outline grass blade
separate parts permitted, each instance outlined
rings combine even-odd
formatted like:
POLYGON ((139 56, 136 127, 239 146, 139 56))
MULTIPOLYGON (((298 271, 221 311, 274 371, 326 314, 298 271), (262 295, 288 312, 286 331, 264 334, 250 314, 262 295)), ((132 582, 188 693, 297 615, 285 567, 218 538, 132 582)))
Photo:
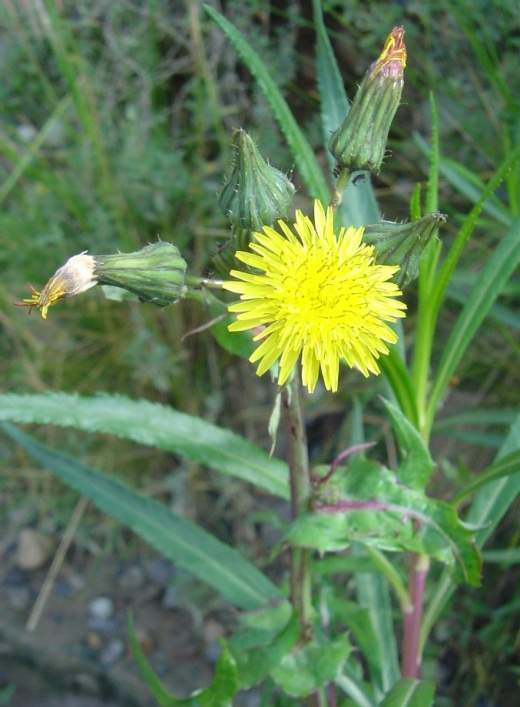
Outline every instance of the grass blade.
POLYGON ((115 518, 138 534, 164 556, 215 588, 231 603, 243 609, 256 609, 275 599, 281 599, 280 591, 262 573, 235 550, 221 542, 195 524, 176 515, 164 505, 142 495, 121 481, 80 463, 74 459, 48 448, 10 424, 3 423, 2 428, 9 437, 25 449, 32 458, 61 478, 64 482, 89 499, 104 512, 115 518))
POLYGON ((474 480, 464 487, 455 495, 451 501, 453 505, 457 505, 468 496, 472 494, 484 485, 492 481, 516 474, 520 471, 520 451, 516 451, 502 458, 482 472, 481 471, 474 480))
POLYGON ((89 432, 112 434, 119 437, 174 453, 224 473, 254 484, 265 491, 288 499, 287 467, 283 462, 269 457, 267 453, 245 439, 228 430, 218 427, 199 418, 179 412, 170 407, 142 400, 136 401, 120 396, 109 396, 83 397, 61 393, 52 394, 16 395, 12 394, 0 395, 0 420, 22 423, 50 424, 66 427, 72 427, 89 432))
POLYGON ((396 346, 390 346, 389 354, 380 358, 379 362, 380 366, 401 410, 414 425, 417 425, 418 420, 417 415, 417 410, 414 390, 410 375, 402 357, 399 352, 396 346))
POLYGON ((327 203, 329 190, 323 174, 312 149, 307 139, 297 123, 288 105, 259 55, 253 49, 245 37, 226 18, 213 8, 205 4, 204 8, 206 12, 227 36, 237 53, 246 65, 260 87, 269 103, 273 113, 285 136, 303 180, 311 196, 320 199, 323 203, 327 203))
POLYGON ((445 294, 446 289, 454 272, 465 245, 472 234, 484 205, 489 197, 494 193, 508 172, 520 159, 520 145, 511 152, 502 163, 487 184, 479 199, 464 221, 445 259, 437 277, 434 290, 431 296, 433 317, 437 316, 445 294))
MULTIPOLYGON (((456 161, 441 156, 439 160, 439 171, 452 187, 469 200, 475 204, 479 201, 486 187, 485 183, 475 174, 456 161)), ((507 226, 510 221, 510 215, 508 210, 500 200, 495 195, 489 195, 482 205, 482 212, 487 213, 500 223, 507 226)), ((420 135, 416 134, 414 137, 415 142, 423 153, 431 158, 432 149, 420 135)))
POLYGON ((0 205, 1 205, 37 156, 40 149, 43 145, 49 135, 55 127, 57 122, 70 104, 70 98, 66 95, 58 104, 41 129, 32 141, 25 152, 21 156, 7 178, 0 187, 0 205))
POLYGON ((434 380, 427 409, 427 424, 431 428, 439 402, 444 394, 450 379, 464 355, 473 337, 520 261, 520 250, 519 246, 520 232, 520 218, 512 223, 510 227, 481 273, 449 337, 434 380))

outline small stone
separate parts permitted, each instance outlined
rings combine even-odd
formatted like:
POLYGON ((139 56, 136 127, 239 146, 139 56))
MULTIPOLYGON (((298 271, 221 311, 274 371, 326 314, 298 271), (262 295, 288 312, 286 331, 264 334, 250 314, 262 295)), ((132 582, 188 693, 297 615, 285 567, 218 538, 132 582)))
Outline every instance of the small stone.
POLYGON ((101 653, 100 658, 101 663, 107 667, 112 665, 120 659, 124 655, 125 647, 124 641, 118 638, 114 638, 108 642, 108 643, 101 653))
POLYGON ((114 610, 113 602, 110 598, 101 596, 94 599, 90 602, 88 609, 90 615, 92 619, 107 620, 113 616, 114 610))
POLYGON ((20 569, 27 570, 35 570, 43 566, 47 561, 51 553, 52 545, 48 537, 31 528, 25 528, 20 531, 18 539, 15 563, 20 569))

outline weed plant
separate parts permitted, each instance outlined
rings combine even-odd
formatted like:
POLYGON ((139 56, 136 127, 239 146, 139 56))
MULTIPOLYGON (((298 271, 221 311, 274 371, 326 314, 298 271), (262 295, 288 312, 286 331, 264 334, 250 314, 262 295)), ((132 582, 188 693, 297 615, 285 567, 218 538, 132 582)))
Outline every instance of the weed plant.
MULTIPOLYGON (((159 552, 217 590, 226 602, 244 611, 239 632, 222 649, 213 683, 199 695, 180 702, 160 683, 141 652, 130 621, 130 640, 143 675, 159 704, 231 704, 235 690, 262 683, 263 704, 429 705, 474 704, 483 699, 506 705, 514 685, 514 568, 518 556, 509 508, 517 495, 520 435, 517 409, 518 281, 511 276, 518 261, 520 189, 517 147, 520 121, 514 3, 496 3, 496 13, 482 3, 423 3, 419 9, 384 3, 314 3, 313 12, 300 4, 228 3, 223 14, 193 2, 58 3, 4 3, 1 11, 3 63, 0 186, 2 372, 10 391, 0 399, 0 417, 6 421, 49 424, 69 429, 46 432, 45 444, 6 422, 5 431, 37 462, 149 542, 159 552), (192 333, 217 316, 207 296, 164 309, 106 300, 98 290, 66 303, 45 322, 29 320, 10 304, 22 295, 24 281, 40 283, 73 253, 132 251, 160 237, 177 245, 195 275, 216 277, 212 258, 229 236, 228 221, 216 210, 233 128, 252 128, 263 153, 296 181, 298 205, 308 211, 311 197, 328 202, 327 142, 347 112, 343 83, 350 97, 387 31, 396 23, 406 25, 409 54, 404 101, 394 122, 382 171, 372 180, 350 185, 337 212, 354 225, 377 222, 381 214, 401 220, 441 209, 449 215, 441 245, 426 250, 418 280, 406 293, 409 315, 399 342, 383 365, 383 377, 367 379, 343 368, 339 392, 332 397, 321 387, 305 401, 311 463, 318 471, 348 447, 370 439, 379 445, 336 474, 344 481, 382 473, 405 484, 409 537, 399 534, 395 512, 364 508, 365 534, 348 525, 349 513, 329 517, 329 528, 315 528, 316 513, 290 524, 284 510, 288 492, 282 440, 273 458, 266 454, 278 414, 269 381, 256 379, 249 363, 236 357, 239 346, 223 327, 192 333), (302 602, 287 603, 288 587, 274 582, 287 564, 286 541, 306 559, 314 613, 302 629, 302 602), (399 646, 420 573, 428 575, 420 627, 421 670, 398 661, 399 646), (171 477, 176 510, 135 492, 171 468, 159 451, 135 450, 125 440, 175 454, 180 461, 171 477), (235 536, 249 537, 254 514, 281 533, 277 562, 269 563, 270 547, 255 554, 235 536), (467 588, 480 582, 475 547, 484 558, 483 589, 467 588), (441 523, 442 536, 418 537, 422 529, 441 523), (226 510, 207 517, 215 497, 226 510), (229 519, 249 532, 229 533, 229 519), (110 442, 85 432, 116 435, 110 442), (73 451, 74 459, 54 450, 61 446, 73 451), (452 655, 456 655, 457 673, 449 676, 452 655), (456 588, 453 612, 444 611, 456 588), (96 469, 118 472, 118 480, 96 469)), ((22 473, 3 475, 2 493, 11 504, 45 490, 43 504, 64 518, 72 498, 62 485, 27 472, 27 462, 4 437, 0 450, 22 473)), ((389 489, 346 487, 337 492, 357 501, 397 503, 389 489)))

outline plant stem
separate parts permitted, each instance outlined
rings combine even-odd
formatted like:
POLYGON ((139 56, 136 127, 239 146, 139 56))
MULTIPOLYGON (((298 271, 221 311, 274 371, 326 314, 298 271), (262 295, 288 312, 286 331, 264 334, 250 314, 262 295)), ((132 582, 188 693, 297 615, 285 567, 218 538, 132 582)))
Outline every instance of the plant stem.
POLYGON ((413 555, 409 579, 409 592, 411 604, 408 610, 404 610, 404 622, 402 644, 402 664, 401 668, 402 676, 419 680, 421 668, 421 660, 420 639, 425 583, 429 567, 429 557, 422 555, 413 555))
MULTIPOLYGON (((283 390, 282 397, 282 403, 286 420, 288 439, 288 462, 290 474, 291 514, 293 520, 308 509, 311 491, 311 482, 309 469, 307 444, 299 392, 299 379, 296 371, 292 379, 283 390)), ((299 618, 300 628, 300 641, 307 642, 311 636, 311 616, 312 612, 310 563, 311 555, 310 551, 304 548, 292 547, 291 552, 291 575, 290 579, 291 601, 292 605, 299 618)))
POLYGON ((342 169, 339 173, 335 186, 333 190, 330 202, 330 206, 335 209, 342 203, 343 193, 347 186, 350 176, 350 171, 346 169, 342 169))

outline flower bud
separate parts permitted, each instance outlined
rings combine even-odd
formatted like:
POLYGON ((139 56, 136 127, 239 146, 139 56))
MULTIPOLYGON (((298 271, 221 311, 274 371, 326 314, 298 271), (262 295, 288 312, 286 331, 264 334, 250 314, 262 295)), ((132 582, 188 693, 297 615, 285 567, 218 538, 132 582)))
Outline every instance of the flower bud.
POLYGON ((175 246, 171 243, 159 242, 148 246, 134 253, 92 256, 82 253, 68 259, 66 263, 57 270, 40 292, 32 287, 32 296, 17 304, 31 308, 36 307, 40 310, 43 319, 47 318, 48 308, 63 298, 75 296, 98 284, 110 285, 124 289, 137 295, 141 301, 153 303, 162 306, 175 302, 184 294, 186 263, 175 246))
POLYGON ((287 217, 291 208, 295 189, 285 174, 268 164, 263 158, 253 141, 245 131, 241 129, 235 132, 232 143, 233 155, 231 173, 219 197, 219 205, 235 227, 251 231, 260 230, 266 225, 272 225, 277 219, 287 217))
POLYGON ((341 125, 333 134, 329 144, 329 148, 337 163, 338 171, 370 170, 377 173, 380 169, 383 159, 390 127, 400 102, 403 86, 403 76, 406 63, 406 48, 404 42, 404 28, 397 25, 387 37, 383 50, 377 61, 373 63, 365 75, 358 89, 349 112, 341 125))
POLYGON ((395 279, 400 288, 407 286, 417 277, 420 259, 428 243, 437 236, 439 225, 446 222, 446 216, 438 211, 412 222, 406 223, 395 223, 387 221, 365 226, 364 233, 364 241, 374 246, 376 250, 378 263, 390 265, 399 265, 400 267, 395 279))
POLYGON ((186 263, 175 246, 170 243, 160 241, 149 245, 134 253, 94 256, 95 264, 95 276, 100 284, 115 286, 122 288, 137 295, 141 301, 163 306, 176 302, 183 296, 185 283, 186 263))

